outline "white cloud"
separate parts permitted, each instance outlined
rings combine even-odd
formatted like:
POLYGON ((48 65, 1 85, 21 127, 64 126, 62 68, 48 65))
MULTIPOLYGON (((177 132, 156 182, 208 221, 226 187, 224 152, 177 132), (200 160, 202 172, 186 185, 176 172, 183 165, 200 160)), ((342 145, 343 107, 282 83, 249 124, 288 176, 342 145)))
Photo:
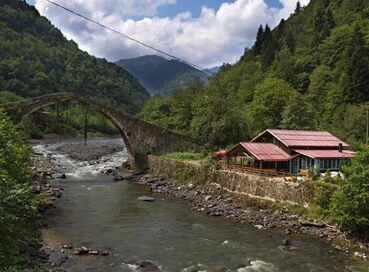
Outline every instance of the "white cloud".
MULTIPOLYGON (((171 18, 157 16, 157 9, 162 5, 175 4, 176 0, 88 0, 59 0, 59 3, 84 15, 94 19, 110 27, 132 36, 137 39, 182 58, 188 61, 204 67, 219 65, 225 62, 234 62, 240 57, 245 47, 253 42, 258 25, 267 23, 274 27, 282 18, 286 18, 295 8, 296 0, 279 0, 284 7, 280 9, 268 7, 264 0, 236 0, 232 3, 223 3, 217 11, 203 6, 200 17, 194 17, 189 13, 183 13, 171 18), (147 17, 137 20, 127 19, 131 15, 147 17)), ((49 4, 43 0, 37 0, 36 5, 37 9, 63 31, 67 37, 76 41, 81 48, 97 56, 106 58, 112 61, 123 58, 134 57, 147 54, 156 54, 153 51, 92 24, 49 4)), ((302 0, 302 4, 307 4, 310 0, 302 0)))

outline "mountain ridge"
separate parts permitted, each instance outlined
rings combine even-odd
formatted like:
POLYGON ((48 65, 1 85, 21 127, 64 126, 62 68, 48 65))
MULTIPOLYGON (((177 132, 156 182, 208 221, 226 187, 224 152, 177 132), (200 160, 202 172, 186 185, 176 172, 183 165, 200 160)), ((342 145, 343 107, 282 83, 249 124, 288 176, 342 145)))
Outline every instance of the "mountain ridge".
POLYGON ((0 81, 1 91, 9 91, 26 98, 39 96, 60 91, 74 92, 97 97, 103 102, 115 106, 133 114, 137 113, 149 96, 141 84, 132 75, 122 68, 104 59, 97 58, 79 49, 76 43, 65 38, 61 31, 52 25, 48 19, 40 15, 36 8, 21 0, 1 0, 0 5, 0 50, 1 54, 0 65, 0 81))
POLYGON ((207 83, 209 75, 187 64, 181 62, 177 60, 169 59, 156 55, 146 55, 133 58, 118 60, 116 64, 127 70, 138 79, 145 88, 152 94, 160 94, 164 96, 170 96, 175 90, 185 88, 198 77, 203 83, 207 83))

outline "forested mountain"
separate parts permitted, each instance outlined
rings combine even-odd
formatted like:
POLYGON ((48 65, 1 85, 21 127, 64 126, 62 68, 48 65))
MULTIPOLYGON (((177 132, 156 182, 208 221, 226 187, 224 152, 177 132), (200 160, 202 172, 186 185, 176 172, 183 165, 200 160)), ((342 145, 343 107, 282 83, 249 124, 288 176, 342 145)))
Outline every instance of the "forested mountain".
POLYGON ((147 55, 145 56, 117 61, 117 64, 128 71, 137 78, 138 78, 144 87, 152 94, 160 94, 164 96, 169 96, 176 90, 184 88, 191 84, 198 77, 202 82, 207 83, 209 75, 186 64, 176 60, 169 60, 156 55, 147 55))
POLYGON ((171 98, 165 99, 156 97, 149 100, 140 115, 147 120, 167 128, 193 136, 215 145, 224 146, 241 140, 245 141, 267 128, 312 129, 321 129, 328 130, 354 145, 366 140, 366 113, 369 107, 369 1, 355 0, 311 0, 307 7, 296 6, 295 12, 286 20, 282 20, 278 26, 272 30, 266 25, 260 26, 257 32, 256 42, 251 49, 246 49, 244 54, 236 64, 223 66, 220 71, 207 86, 194 86, 181 92, 191 92, 194 96, 186 101, 180 93, 171 98))
POLYGON ((81 94, 97 97, 101 102, 113 105, 132 113, 137 113, 149 95, 135 77, 120 67, 103 59, 98 59, 80 50, 75 42, 67 40, 60 31, 51 24, 45 17, 41 17, 35 8, 20 0, 0 0, 0 91, 9 91, 26 98, 38 96, 60 91, 75 92, 81 94))
POLYGON ((208 68, 210 69, 205 69, 204 71, 211 74, 215 74, 219 72, 220 68, 219 66, 215 66, 217 67, 208 68))

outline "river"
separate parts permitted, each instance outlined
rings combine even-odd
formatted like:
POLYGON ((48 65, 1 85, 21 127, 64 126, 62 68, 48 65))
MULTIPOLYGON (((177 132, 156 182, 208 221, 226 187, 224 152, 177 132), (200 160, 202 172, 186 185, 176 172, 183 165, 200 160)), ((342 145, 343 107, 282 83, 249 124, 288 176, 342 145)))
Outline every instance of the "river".
MULTIPOLYGON (((150 260, 159 266, 162 271, 179 272, 207 271, 270 272, 336 272, 348 271, 369 272, 368 263, 350 259, 335 251, 331 245, 317 239, 309 239, 299 236, 289 236, 257 229, 250 225, 238 225, 232 221, 221 217, 213 217, 190 210, 185 202, 150 193, 147 187, 124 181, 114 182, 112 177, 100 173, 101 169, 121 165, 127 158, 127 154, 124 150, 102 158, 97 164, 89 165, 85 162, 76 161, 52 150, 56 147, 52 145, 38 145, 33 148, 38 152, 51 155, 57 168, 68 176, 65 180, 53 181, 64 188, 63 197, 57 201, 55 213, 49 220, 48 228, 44 230, 45 242, 54 247, 57 252, 63 244, 110 250, 110 256, 70 256, 62 267, 66 271, 141 271, 129 264, 131 260, 150 260), (156 198, 155 202, 138 201, 137 197, 147 195, 156 198), (286 248, 282 242, 286 237, 292 241, 292 245, 286 248)), ((120 140, 109 140, 109 142, 123 144, 120 140)))

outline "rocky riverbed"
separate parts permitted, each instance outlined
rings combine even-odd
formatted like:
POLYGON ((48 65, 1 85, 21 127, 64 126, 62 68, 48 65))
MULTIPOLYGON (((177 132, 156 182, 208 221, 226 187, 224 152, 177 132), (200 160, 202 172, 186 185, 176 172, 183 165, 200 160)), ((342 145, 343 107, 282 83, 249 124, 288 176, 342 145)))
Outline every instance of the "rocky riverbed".
MULTIPOLYGON (((72 157, 73 146, 84 144, 82 143, 66 142, 64 148, 59 147, 63 145, 47 146, 47 150, 54 150, 47 154, 36 154, 34 170, 38 180, 43 180, 35 186, 35 192, 42 192, 48 200, 47 207, 44 212, 45 223, 48 223, 50 218, 55 218, 55 222, 61 220, 60 207, 68 204, 69 209, 80 209, 82 203, 76 206, 68 199, 64 200, 63 193, 68 192, 67 196, 77 189, 81 190, 87 186, 89 191, 98 188, 109 190, 106 196, 112 196, 117 191, 116 197, 122 196, 118 191, 123 186, 149 187, 150 193, 136 195, 133 201, 142 202, 143 207, 154 207, 162 202, 162 196, 184 200, 194 211, 207 214, 206 218, 217 217, 226 217, 235 223, 235 227, 241 229, 249 229, 249 223, 254 225, 256 229, 265 230, 271 239, 276 236, 285 237, 280 240, 279 251, 291 252, 302 246, 301 241, 309 236, 319 237, 332 243, 326 253, 332 256, 343 255, 347 258, 355 257, 362 260, 367 258, 367 245, 363 244, 352 247, 352 240, 348 240, 346 235, 334 226, 330 226, 322 222, 311 222, 290 214, 284 211, 274 211, 253 205, 243 199, 238 199, 215 184, 210 184, 204 187, 199 187, 193 184, 181 184, 175 181, 127 171, 123 169, 118 169, 107 164, 108 157, 97 157, 93 149, 85 150, 86 156, 79 156, 80 162, 73 166, 76 171, 80 165, 85 171, 99 172, 112 176, 108 180, 122 181, 120 183, 106 184, 99 182, 93 185, 88 182, 74 184, 69 172, 62 167, 54 167, 58 160, 64 160, 57 154, 64 154, 63 156, 72 157), (93 158, 87 161, 83 158, 93 158), (83 184, 80 188, 78 184, 83 184)), ((51 271, 95 271, 95 265, 106 263, 103 267, 111 266, 123 248, 110 248, 112 241, 106 245, 104 240, 101 244, 89 242, 89 235, 75 242, 60 238, 58 233, 53 225, 44 227, 44 243, 41 256, 51 271), (75 266, 80 268, 75 270, 75 266)), ((131 260, 127 257, 124 261, 128 271, 161 271, 158 262, 139 260, 131 260)), ((232 242, 225 240, 219 242, 222 247, 230 246, 232 242)), ((205 270, 189 264, 192 270, 181 270, 184 271, 194 271, 205 270)), ((105 145, 102 140, 92 144, 96 147, 105 145)), ((106 271, 117 271, 114 265, 106 271)), ((223 266, 219 266, 220 271, 228 271, 223 266)), ((81 226, 88 226, 88 222, 81 222, 81 226)), ((71 223, 61 225, 68 228, 71 223)), ((136 215, 136 206, 141 204, 133 204, 136 215)), ((242 266, 249 267, 248 261, 242 266)), ((114 202, 102 206, 112 206, 114 202)), ((134 220, 127 213, 129 220, 134 220)), ((96 223, 97 217, 93 222, 93 227, 96 223)), ((122 225, 127 221, 123 218, 122 225)), ((102 219, 105 225, 107 219, 102 219)), ((117 217, 113 217, 115 222, 117 217)), ((112 231, 117 231, 113 227, 112 231)))
MULTIPOLYGON (((342 231, 337 227, 320 221, 307 220, 296 215, 292 215, 283 210, 273 209, 263 209, 261 206, 255 205, 255 200, 245 196, 239 199, 235 197, 235 195, 225 191, 217 184, 209 184, 200 188, 193 184, 183 185, 173 180, 169 181, 159 177, 154 177, 148 174, 144 175, 130 172, 124 169, 120 169, 111 172, 107 172, 114 175, 116 180, 128 180, 150 187, 150 192, 162 194, 180 199, 185 200, 192 209, 213 216, 223 216, 231 219, 240 224, 246 223, 251 224, 258 229, 280 232, 290 235, 301 235, 323 239, 332 244, 331 254, 338 251, 345 255, 360 259, 367 260, 369 251, 369 243, 356 240, 349 233, 342 231)), ((284 243, 287 248, 290 244, 290 239, 286 239, 284 243)))
MULTIPOLYGON (((44 240, 35 241, 35 245, 30 245, 30 248, 35 249, 31 253, 32 257, 39 266, 53 270, 61 271, 60 268, 63 263, 66 262, 70 254, 79 255, 94 255, 107 256, 111 253, 105 249, 87 248, 83 246, 75 245, 64 245, 56 247, 48 243, 50 235, 48 229, 48 222, 50 218, 56 215, 57 211, 56 201, 62 197, 64 190, 62 186, 56 184, 58 180, 66 179, 66 174, 55 167, 55 158, 50 154, 40 153, 36 151, 33 157, 33 193, 40 194, 45 198, 45 204, 40 207, 41 223, 43 227, 42 231, 44 240)), ((85 145, 83 139, 71 139, 55 137, 41 141, 34 141, 33 144, 45 144, 46 147, 52 146, 51 150, 59 153, 66 154, 71 158, 82 161, 87 165, 93 165, 97 163, 100 158, 109 154, 122 150, 122 146, 118 144, 107 143, 105 139, 90 141, 85 145)))

